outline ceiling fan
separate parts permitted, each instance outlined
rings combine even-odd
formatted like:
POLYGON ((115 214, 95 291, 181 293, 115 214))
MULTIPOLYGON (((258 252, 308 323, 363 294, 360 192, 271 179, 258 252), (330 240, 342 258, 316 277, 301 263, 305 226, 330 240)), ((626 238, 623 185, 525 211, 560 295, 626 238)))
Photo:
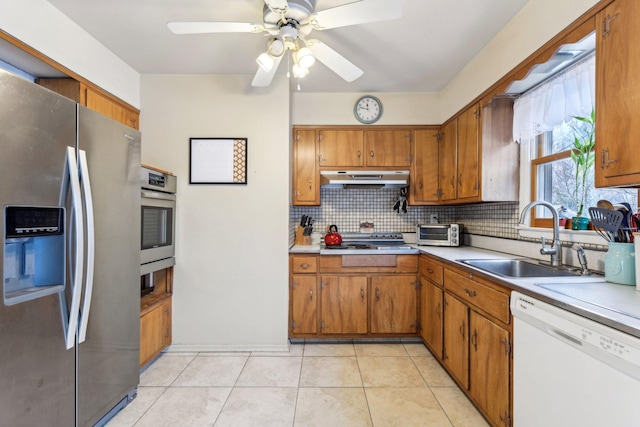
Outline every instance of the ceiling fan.
POLYGON ((252 86, 260 87, 269 86, 286 52, 290 50, 293 61, 292 72, 296 78, 304 77, 309 72, 309 68, 317 59, 347 82, 353 81, 360 77, 364 72, 333 49, 318 40, 307 38, 313 30, 325 30, 353 25, 396 19, 402 16, 402 0, 361 0, 321 11, 315 12, 316 0, 264 0, 263 24, 238 22, 168 22, 168 28, 176 34, 227 33, 237 32, 256 33, 268 33, 267 48, 257 59, 259 66, 256 74, 252 82, 252 86))

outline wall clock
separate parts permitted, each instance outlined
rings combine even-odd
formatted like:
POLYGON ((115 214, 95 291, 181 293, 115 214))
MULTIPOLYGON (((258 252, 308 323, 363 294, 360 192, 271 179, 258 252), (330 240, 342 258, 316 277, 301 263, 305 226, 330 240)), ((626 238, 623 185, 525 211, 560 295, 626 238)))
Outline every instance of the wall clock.
POLYGON ((354 115, 362 124, 371 124, 376 122, 381 117, 383 108, 379 99, 370 95, 366 95, 359 98, 354 107, 354 115))

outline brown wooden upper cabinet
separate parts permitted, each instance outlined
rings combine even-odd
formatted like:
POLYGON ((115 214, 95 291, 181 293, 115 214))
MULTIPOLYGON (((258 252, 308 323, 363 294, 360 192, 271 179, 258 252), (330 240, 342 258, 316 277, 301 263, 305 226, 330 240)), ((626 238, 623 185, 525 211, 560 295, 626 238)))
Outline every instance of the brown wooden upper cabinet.
POLYGON ((596 104, 595 183, 597 187, 620 186, 640 187, 640 155, 637 139, 640 134, 640 121, 637 117, 640 106, 640 99, 637 95, 640 84, 640 56, 637 52, 637 48, 640 44, 640 2, 618 0, 613 2, 596 15, 596 104))
POLYGON ((458 127, 458 119, 455 118, 442 127, 439 140, 439 160, 438 165, 440 189, 440 202, 448 202, 455 201, 457 197, 457 171, 458 135, 457 131, 458 127))
POLYGON ((316 154, 316 130, 302 130, 298 129, 293 131, 293 195, 292 199, 293 205, 320 205, 320 193, 318 163, 318 157, 316 154))
POLYGON ((408 169, 411 165, 412 158, 411 151, 412 129, 393 130, 395 129, 374 130, 330 129, 318 130, 319 150, 319 162, 320 168, 389 168, 408 169))
POLYGON ((114 97, 105 94, 93 89, 86 84, 70 78, 62 78, 60 79, 37 79, 36 83, 48 89, 67 97, 84 106, 110 118, 133 128, 139 129, 139 111, 114 97))
POLYGON ((339 168, 360 167, 364 165, 363 151, 364 149, 364 132, 361 130, 319 130, 318 138, 319 142, 319 159, 320 167, 339 168))
POLYGON ((411 165, 411 146, 412 134, 411 130, 367 130, 365 133, 365 166, 370 167, 391 167, 408 169, 411 165))
POLYGON ((433 129, 420 129, 415 131, 415 136, 412 145, 412 155, 413 159, 410 175, 409 205, 419 205, 438 204, 440 191, 439 188, 439 173, 438 169, 439 155, 439 128, 434 127, 433 129))

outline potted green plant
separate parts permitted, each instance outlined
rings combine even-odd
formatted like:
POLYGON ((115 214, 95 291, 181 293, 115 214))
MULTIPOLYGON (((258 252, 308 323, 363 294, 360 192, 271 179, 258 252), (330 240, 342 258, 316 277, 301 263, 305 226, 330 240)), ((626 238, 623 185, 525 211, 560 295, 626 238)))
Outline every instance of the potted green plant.
POLYGON ((595 143, 595 110, 592 110, 589 117, 573 116, 573 118, 587 125, 582 130, 574 126, 574 145, 570 155, 575 165, 575 189, 574 198, 577 208, 576 216, 572 218, 572 229, 577 230, 586 230, 589 222, 588 217, 582 216, 585 206, 587 191, 587 180, 589 171, 593 168, 595 156, 593 151, 595 143))

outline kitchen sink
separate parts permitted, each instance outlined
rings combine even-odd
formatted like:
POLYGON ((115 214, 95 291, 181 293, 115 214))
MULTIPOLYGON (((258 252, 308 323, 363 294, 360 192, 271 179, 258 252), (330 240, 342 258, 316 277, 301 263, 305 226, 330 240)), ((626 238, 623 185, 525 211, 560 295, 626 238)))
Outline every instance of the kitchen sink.
POLYGON ((555 267, 548 265, 539 263, 533 260, 515 259, 467 259, 458 261, 468 265, 497 275, 516 278, 547 277, 570 276, 581 276, 580 270, 567 267, 555 267))

